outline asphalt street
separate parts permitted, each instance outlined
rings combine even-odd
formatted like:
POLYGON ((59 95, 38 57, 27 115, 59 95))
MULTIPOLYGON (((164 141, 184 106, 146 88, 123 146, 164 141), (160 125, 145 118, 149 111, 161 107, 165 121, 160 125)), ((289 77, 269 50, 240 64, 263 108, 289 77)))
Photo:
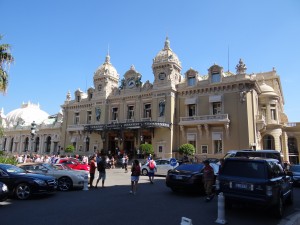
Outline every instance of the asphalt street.
MULTIPOLYGON (((173 193, 170 189, 165 186, 165 177, 155 177, 155 184, 150 184, 147 177, 141 175, 137 193, 138 194, 134 195, 129 194, 130 186, 130 172, 125 173, 123 169, 111 169, 107 171, 106 188, 89 189, 88 191, 78 190, 66 192, 58 192, 52 195, 37 197, 29 200, 23 201, 13 199, 0 203, 0 225, 110 225, 180 225, 182 217, 186 217, 192 220, 192 225, 206 225, 215 224, 218 217, 218 201, 217 197, 210 202, 206 204, 204 196, 193 195, 184 193, 173 193)), ((234 208, 225 212, 225 219, 228 224, 259 225, 272 225, 279 224, 280 220, 276 219, 273 214, 260 209, 252 208, 234 208)), ((299 211, 300 205, 299 197, 300 191, 297 187, 295 190, 295 202, 293 206, 289 206, 286 210, 286 217, 292 214, 299 211)))

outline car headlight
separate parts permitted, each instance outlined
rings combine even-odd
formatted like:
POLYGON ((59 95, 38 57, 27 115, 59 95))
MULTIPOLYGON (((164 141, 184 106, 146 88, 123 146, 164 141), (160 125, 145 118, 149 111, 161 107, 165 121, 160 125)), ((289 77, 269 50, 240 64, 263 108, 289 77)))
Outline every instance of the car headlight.
POLYGON ((46 186, 47 184, 44 180, 36 179, 33 181, 38 184, 40 186, 46 186))
POLYGON ((1 189, 2 189, 3 192, 8 192, 8 189, 7 185, 3 184, 1 189))
POLYGON ((79 179, 84 179, 84 176, 86 176, 82 174, 78 174, 75 176, 79 179))

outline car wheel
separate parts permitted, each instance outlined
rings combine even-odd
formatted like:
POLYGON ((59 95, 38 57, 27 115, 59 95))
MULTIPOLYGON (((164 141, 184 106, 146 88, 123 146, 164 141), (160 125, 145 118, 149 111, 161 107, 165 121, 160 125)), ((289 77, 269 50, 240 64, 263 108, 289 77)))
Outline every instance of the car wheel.
POLYGON ((22 183, 18 185, 15 190, 15 195, 18 199, 23 200, 24 200, 28 199, 31 195, 31 189, 29 185, 25 183, 22 183))
POLYGON ((62 177, 58 179, 58 190, 63 191, 67 191, 71 189, 72 187, 72 180, 68 177, 62 177))
POLYGON ((232 208, 232 204, 229 199, 228 201, 225 197, 224 199, 225 205, 225 209, 231 209, 232 208))
POLYGON ((283 200, 281 196, 280 197, 279 195, 278 200, 275 207, 277 217, 280 218, 282 218, 283 214, 283 200))
POLYGON ((148 173, 147 169, 143 169, 142 172, 142 173, 145 177, 148 173))

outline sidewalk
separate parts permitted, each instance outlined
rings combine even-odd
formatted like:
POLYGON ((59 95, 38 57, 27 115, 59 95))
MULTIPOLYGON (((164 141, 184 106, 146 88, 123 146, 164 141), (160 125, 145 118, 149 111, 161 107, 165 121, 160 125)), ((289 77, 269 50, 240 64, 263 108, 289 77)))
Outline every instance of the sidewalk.
POLYGON ((300 225, 300 213, 298 212, 297 212, 293 214, 281 220, 281 222, 277 225, 300 225))

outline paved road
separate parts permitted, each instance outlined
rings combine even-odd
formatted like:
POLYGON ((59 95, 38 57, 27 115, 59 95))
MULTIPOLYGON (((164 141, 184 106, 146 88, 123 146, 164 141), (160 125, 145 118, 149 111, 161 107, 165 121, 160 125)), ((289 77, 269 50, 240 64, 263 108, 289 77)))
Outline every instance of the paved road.
MULTIPOLYGON (((157 177, 154 184, 150 184, 145 176, 141 176, 137 194, 134 196, 129 194, 130 186, 130 173, 126 173, 121 169, 112 169, 107 171, 107 175, 106 188, 91 189, 88 191, 82 191, 58 192, 53 195, 45 197, 40 197, 25 201, 11 200, 4 203, 0 203, 0 225, 109 225, 180 225, 182 216, 192 219, 193 225, 206 225, 215 224, 218 215, 217 210, 217 197, 211 203, 205 203, 203 196, 197 196, 186 194, 180 194, 174 193, 165 186, 165 177, 157 177)), ((274 225, 279 223, 280 221, 274 218, 272 214, 258 209, 252 209, 235 208, 225 213, 225 218, 228 224, 259 225, 274 225)), ((293 207, 289 207, 286 212, 287 216, 297 211, 300 207, 300 200, 298 201, 300 193, 300 189, 295 189, 295 203, 293 207)))

